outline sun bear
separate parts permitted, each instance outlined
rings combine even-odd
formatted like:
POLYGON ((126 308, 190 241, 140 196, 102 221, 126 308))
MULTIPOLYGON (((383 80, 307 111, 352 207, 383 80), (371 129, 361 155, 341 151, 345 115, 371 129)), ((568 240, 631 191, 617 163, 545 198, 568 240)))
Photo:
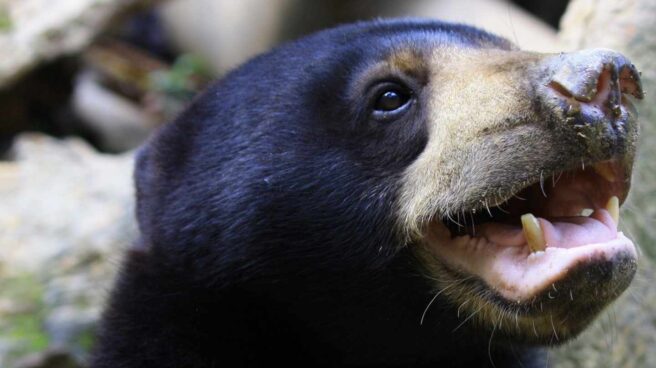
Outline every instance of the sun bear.
POLYGON ((258 367, 262 366, 481 367, 543 367, 544 348, 575 337, 606 306, 627 288, 635 272, 637 254, 633 243, 617 230, 619 207, 628 193, 638 131, 632 100, 643 97, 637 70, 622 54, 600 49, 564 54, 525 53, 505 39, 465 25, 426 20, 406 19, 362 22, 323 31, 283 45, 244 64, 208 88, 178 118, 158 131, 138 153, 135 174, 140 238, 128 252, 101 322, 92 367, 258 367))

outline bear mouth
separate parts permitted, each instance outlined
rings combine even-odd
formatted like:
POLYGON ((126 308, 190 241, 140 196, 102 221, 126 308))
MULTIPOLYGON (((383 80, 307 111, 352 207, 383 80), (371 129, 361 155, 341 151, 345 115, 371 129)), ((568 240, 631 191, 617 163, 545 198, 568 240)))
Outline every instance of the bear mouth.
MULTIPOLYGON (((443 220, 432 221, 429 225, 424 239, 429 250, 448 267, 464 274, 476 276, 498 295, 507 301, 515 303, 529 302, 567 279, 568 275, 589 265, 612 264, 619 261, 635 263, 637 252, 633 243, 618 228, 620 206, 628 194, 629 184, 628 170, 620 160, 608 160, 589 165, 541 176, 540 180, 520 190, 504 203, 443 220)), ((622 277, 623 284, 628 284, 633 274, 629 272, 622 277)))

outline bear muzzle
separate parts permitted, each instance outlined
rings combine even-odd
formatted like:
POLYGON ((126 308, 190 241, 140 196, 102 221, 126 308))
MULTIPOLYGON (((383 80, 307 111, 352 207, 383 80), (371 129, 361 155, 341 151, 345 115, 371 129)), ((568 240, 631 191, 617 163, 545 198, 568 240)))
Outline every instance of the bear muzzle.
POLYGON ((433 279, 446 280, 436 286, 441 289, 453 282, 463 283, 456 293, 448 290, 444 295, 477 315, 476 319, 485 324, 513 316, 504 329, 506 334, 538 343, 557 343, 576 335, 605 307, 628 287, 636 271, 638 254, 633 243, 618 230, 620 207, 628 195, 638 133, 637 114, 630 98, 642 99, 644 95, 637 70, 625 56, 610 50, 597 49, 552 55, 515 51, 475 51, 460 54, 455 61, 435 68, 433 79, 439 81, 433 91, 429 142, 425 151, 407 171, 401 198, 402 221, 419 245, 416 250, 433 279))

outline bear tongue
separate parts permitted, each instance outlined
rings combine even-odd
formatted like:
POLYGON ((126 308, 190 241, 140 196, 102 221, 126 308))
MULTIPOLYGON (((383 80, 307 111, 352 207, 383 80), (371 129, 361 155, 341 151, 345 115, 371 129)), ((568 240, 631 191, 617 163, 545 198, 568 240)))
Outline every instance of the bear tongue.
POLYGON ((542 218, 538 219, 545 241, 546 247, 571 248, 587 244, 598 243, 612 240, 617 238, 617 224, 607 210, 597 210, 589 217, 575 217, 562 219, 554 219, 554 223, 542 218))
MULTIPOLYGON (((560 217, 548 219, 542 218, 537 219, 539 226, 534 230, 541 232, 538 235, 543 243, 537 246, 542 250, 547 247, 564 248, 571 248, 582 245, 609 241, 617 238, 617 224, 610 213, 604 209, 598 209, 589 217, 584 216, 568 217, 560 217)), ((485 237, 489 242, 504 246, 522 246, 527 244, 525 233, 521 227, 500 223, 491 222, 477 227, 476 237, 485 237)))

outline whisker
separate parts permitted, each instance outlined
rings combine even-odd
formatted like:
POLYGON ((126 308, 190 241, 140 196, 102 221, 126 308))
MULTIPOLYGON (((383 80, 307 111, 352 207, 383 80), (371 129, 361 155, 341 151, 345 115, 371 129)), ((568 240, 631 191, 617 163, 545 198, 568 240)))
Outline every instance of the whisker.
POLYGON ((506 214, 510 214, 510 212, 506 210, 503 209, 501 205, 500 205, 495 208, 497 208, 502 212, 506 214))
POLYGON ((432 304, 437 298, 440 295, 444 292, 452 287, 460 284, 465 281, 469 279, 471 277, 467 277, 456 281, 437 292, 430 301, 423 312, 420 321, 420 325, 423 325, 424 320, 427 313, 427 312, 432 304))
POLYGON ((558 176, 555 181, 554 186, 556 185, 561 178, 563 174, 562 170, 558 175, 558 176))
POLYGON ((520 200, 524 201, 527 199, 519 196, 520 195, 514 194, 513 194, 513 198, 514 197, 520 200))
POLYGON ((559 338, 554 325, 553 320, 553 316, 554 315, 550 314, 550 320, 552 328, 554 333, 554 338, 555 336, 556 341, 559 341, 559 338))
POLYGON ((490 363, 492 366, 492 367, 496 368, 496 365, 495 365, 492 357, 491 348, 492 341, 497 328, 497 323, 494 323, 493 325, 493 329, 488 342, 488 356, 490 363))
POLYGON ((487 211, 490 217, 493 217, 493 214, 492 214, 488 204, 487 200, 485 200, 484 204, 487 211))
MULTIPOLYGON (((448 219, 450 221, 460 227, 464 227, 460 222, 453 219, 449 213, 447 213, 446 216, 448 219)), ((458 215, 458 220, 460 220, 459 216, 459 212, 458 215)))
POLYGON ((470 301, 470 299, 467 299, 466 301, 461 304, 460 305, 457 310, 457 318, 460 319, 460 313, 461 309, 464 305, 470 301))
POLYGON ((483 307, 483 305, 481 305, 478 309, 471 314, 455 328, 452 330, 452 334, 453 333, 459 329, 461 327, 468 321, 476 315, 483 307))

